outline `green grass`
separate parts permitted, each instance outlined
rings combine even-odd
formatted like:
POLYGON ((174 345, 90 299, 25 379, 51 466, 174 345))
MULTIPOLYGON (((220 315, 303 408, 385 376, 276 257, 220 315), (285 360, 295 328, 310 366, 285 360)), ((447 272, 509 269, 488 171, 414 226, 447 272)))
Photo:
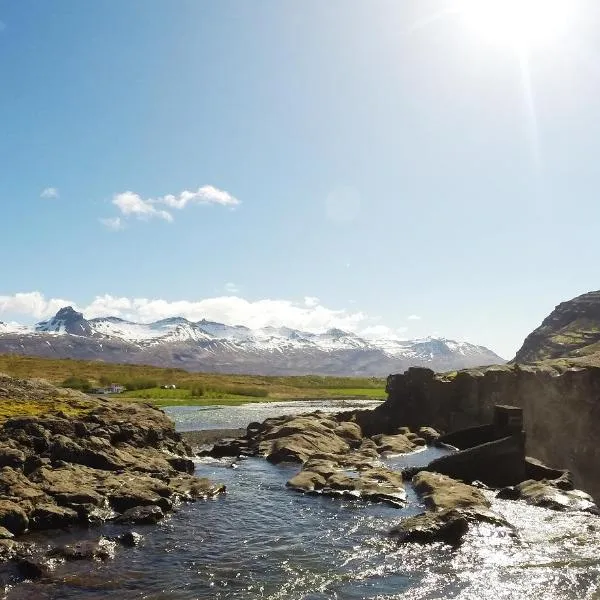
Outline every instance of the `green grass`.
POLYGON ((59 386, 71 378, 88 382, 93 387, 104 385, 108 382, 137 385, 147 381, 148 389, 137 389, 115 397, 121 399, 140 399, 162 405, 187 403, 196 405, 277 401, 298 399, 355 397, 385 399, 385 379, 364 377, 332 377, 316 375, 294 376, 265 376, 190 372, 180 369, 155 367, 142 365, 112 364, 99 361, 87 361, 67 359, 49 359, 16 355, 0 355, 0 372, 19 378, 43 378, 59 386), (175 383, 177 390, 164 390, 157 386, 175 383), (196 396, 192 396, 192 390, 196 390, 196 396))

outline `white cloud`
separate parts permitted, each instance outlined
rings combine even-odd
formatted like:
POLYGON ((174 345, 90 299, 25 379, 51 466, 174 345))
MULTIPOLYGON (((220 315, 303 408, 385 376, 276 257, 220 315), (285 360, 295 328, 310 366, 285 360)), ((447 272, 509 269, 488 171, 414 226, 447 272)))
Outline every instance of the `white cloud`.
POLYGON ((40 197, 44 199, 57 199, 60 197, 58 189, 54 187, 47 187, 41 191, 40 197))
POLYGON ((421 317, 417 315, 413 314, 409 316, 408 315, 407 319, 412 321, 421 320, 421 317))
POLYGON ((319 298, 318 297, 306 296, 304 299, 305 306, 312 308, 312 307, 316 307, 320 302, 319 298))
POLYGON ((172 208, 181 209, 185 208, 188 204, 198 204, 205 205, 212 204, 231 207, 239 206, 240 202, 239 200, 227 192, 219 189, 211 185, 205 185, 194 191, 185 190, 178 195, 180 196, 167 195, 157 199, 155 202, 165 204, 172 208))
POLYGON ((99 221, 103 225, 108 229, 112 231, 118 231, 124 229, 124 223, 120 217, 113 218, 100 218, 99 221))
POLYGON ((239 288, 236 284, 232 282, 229 282, 224 285, 225 289, 228 293, 235 294, 239 292, 239 288))
POLYGON ((61 308, 68 305, 73 305, 70 301, 57 298, 46 300, 40 292, 31 292, 27 293, 17 293, 11 296, 4 295, 0 295, 0 314, 13 314, 30 316, 38 319, 42 319, 53 315, 61 308))
POLYGON ((351 312, 327 308, 321 305, 310 307, 287 300, 275 299, 266 299, 251 301, 235 296, 225 296, 192 301, 185 300, 173 301, 157 299, 117 297, 109 295, 98 296, 90 303, 84 306, 70 300, 58 299, 46 299, 39 291, 11 296, 0 296, 0 314, 26 316, 32 319, 42 319, 54 315, 59 308, 69 305, 82 312, 88 318, 110 315, 141 322, 149 322, 173 316, 183 316, 195 322, 204 318, 232 325, 243 325, 253 328, 286 326, 307 331, 321 332, 334 327, 360 333, 364 329, 376 324, 379 319, 371 317, 359 311, 351 312))
POLYGON ((147 219, 155 217, 163 219, 169 222, 173 221, 173 217, 169 212, 155 208, 151 200, 144 200, 137 194, 131 191, 127 191, 122 193, 116 194, 113 198, 112 202, 121 212, 124 216, 134 216, 141 219, 147 219))
POLYGON ((172 213, 157 206, 163 205, 172 209, 183 210, 188 204, 209 205, 218 205, 233 208, 239 205, 240 201, 229 193, 210 185, 205 185, 194 191, 184 190, 178 195, 169 194, 161 197, 144 199, 138 194, 132 191, 119 192, 113 196, 112 202, 125 217, 133 217, 144 220, 152 218, 158 218, 170 222, 174 220, 172 213))

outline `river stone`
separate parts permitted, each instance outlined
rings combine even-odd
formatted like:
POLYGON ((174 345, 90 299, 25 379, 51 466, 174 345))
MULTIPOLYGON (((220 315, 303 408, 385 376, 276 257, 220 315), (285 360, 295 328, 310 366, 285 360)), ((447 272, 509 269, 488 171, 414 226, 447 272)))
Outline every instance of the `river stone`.
POLYGON ((114 557, 115 543, 105 538, 100 538, 99 540, 93 541, 83 541, 78 543, 59 546, 51 549, 48 553, 49 557, 66 559, 68 561, 91 560, 104 560, 114 557))
POLYGON ((530 504, 559 511, 586 511, 594 513, 597 511, 597 507, 592 497, 588 494, 580 490, 566 490, 556 486, 553 481, 543 481, 527 480, 515 486, 504 488, 498 492, 497 497, 502 499, 511 500, 516 500, 521 499, 530 504))
POLYGON ((29 522, 28 516, 23 508, 14 502, 7 500, 0 500, 0 525, 15 535, 22 534, 28 528, 29 522))
POLYGON ((392 435, 379 434, 371 437, 372 439, 377 445, 377 449, 379 453, 407 453, 411 452, 415 449, 415 445, 406 435, 402 434, 392 435))
POLYGON ((321 489, 326 486, 327 481, 324 476, 317 472, 306 470, 302 470, 285 484, 292 488, 300 491, 309 492, 315 491, 315 489, 321 489))
POLYGON ((413 516, 406 519, 397 525, 390 531, 390 535, 397 538, 399 542, 404 543, 412 542, 423 543, 441 542, 455 546, 460 544, 463 540, 464 535, 468 532, 470 524, 487 524, 504 530, 511 535, 515 535, 515 528, 501 516, 481 506, 474 506, 470 508, 449 508, 434 512, 430 511, 413 516))
POLYGON ((429 444, 431 444, 437 440, 441 435, 435 428, 429 427, 424 426, 419 428, 418 432, 419 436, 425 440, 429 444))
POLYGON ((441 542, 452 545, 460 544, 464 535, 468 532, 469 526, 467 519, 461 512, 453 509, 447 509, 438 513, 426 512, 406 519, 392 529, 389 534, 401 543, 408 543, 413 542, 426 544, 437 542, 441 542))
POLYGON ((32 530, 37 530, 61 528, 74 524, 79 520, 79 515, 75 510, 50 504, 40 504, 35 507, 29 516, 29 528, 32 530))
POLYGON ((440 510, 458 508, 471 508, 476 507, 489 508, 490 503, 482 492, 476 488, 435 472, 420 471, 412 479, 415 490, 422 496, 426 506, 432 510, 440 510))
POLYGON ((118 536, 117 541, 122 545, 126 547, 134 547, 139 545, 143 539, 142 535, 134 531, 130 531, 118 536))
POLYGON ((116 522, 128 524, 155 524, 164 518, 164 514, 160 507, 152 505, 150 506, 137 506, 126 511, 116 519, 116 522))

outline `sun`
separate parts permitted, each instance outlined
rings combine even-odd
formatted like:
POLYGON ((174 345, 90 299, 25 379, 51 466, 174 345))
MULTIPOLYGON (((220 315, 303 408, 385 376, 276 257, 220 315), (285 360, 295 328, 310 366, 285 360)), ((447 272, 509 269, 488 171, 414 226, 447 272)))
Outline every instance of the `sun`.
POLYGON ((573 0, 458 0, 457 11, 470 29, 490 43, 504 44, 521 49, 528 49, 535 46, 545 45, 556 41, 565 34, 573 14, 573 0))

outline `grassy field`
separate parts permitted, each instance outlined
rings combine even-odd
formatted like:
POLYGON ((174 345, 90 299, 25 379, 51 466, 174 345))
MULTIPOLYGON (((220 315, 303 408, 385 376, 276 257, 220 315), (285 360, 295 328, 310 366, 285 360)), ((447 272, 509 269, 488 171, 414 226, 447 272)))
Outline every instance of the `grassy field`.
POLYGON ((117 383, 127 386, 128 391, 116 397, 149 401, 158 405, 179 404, 226 404, 288 400, 310 398, 349 398, 353 397, 385 399, 385 380, 378 378, 331 377, 313 375, 301 376, 267 376, 203 373, 193 373, 179 369, 154 367, 141 365, 111 364, 98 361, 84 361, 68 359, 49 359, 12 355, 0 355, 0 372, 19 378, 41 378, 59 386, 70 380, 81 380, 94 387, 117 383), (178 389, 160 389, 161 385, 175 384, 178 389))

